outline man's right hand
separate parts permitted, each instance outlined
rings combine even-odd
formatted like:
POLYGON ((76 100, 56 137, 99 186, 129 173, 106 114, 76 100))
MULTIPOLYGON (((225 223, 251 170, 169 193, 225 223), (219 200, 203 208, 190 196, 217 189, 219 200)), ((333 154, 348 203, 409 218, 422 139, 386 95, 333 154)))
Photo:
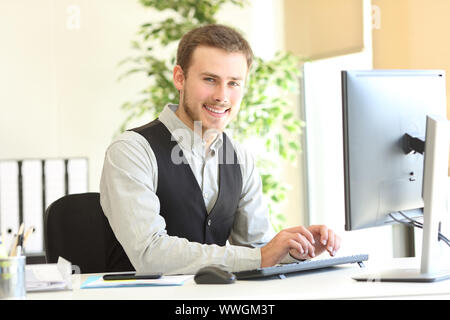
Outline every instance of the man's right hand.
POLYGON ((281 231, 269 242, 265 246, 261 248, 261 267, 269 267, 278 264, 289 253, 295 258, 301 260, 301 259, 312 258, 315 256, 314 238, 311 232, 306 228, 302 226, 298 226, 296 227, 288 228, 281 231))

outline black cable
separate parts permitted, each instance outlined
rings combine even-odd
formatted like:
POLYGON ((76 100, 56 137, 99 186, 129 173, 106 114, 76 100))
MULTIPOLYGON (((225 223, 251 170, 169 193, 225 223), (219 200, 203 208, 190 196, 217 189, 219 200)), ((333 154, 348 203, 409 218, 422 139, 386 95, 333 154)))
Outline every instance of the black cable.
MULTIPOLYGON (((396 218, 391 213, 387 214, 395 221, 399 223, 415 227, 423 229, 423 224, 415 220, 408 217, 401 211, 398 212, 409 221, 411 222, 409 222, 403 221, 396 218)), ((441 240, 450 247, 450 240, 446 237, 439 231, 438 232, 438 239, 441 240)))
POLYGON ((420 222, 409 217, 401 211, 398 212, 403 216, 403 217, 411 222, 414 226, 419 228, 423 228, 423 223, 420 222))
MULTIPOLYGON (((420 228, 423 228, 423 223, 417 221, 409 217, 401 211, 398 212, 405 218, 410 221, 414 223, 414 225, 420 228)), ((450 245, 450 240, 446 237, 439 231, 438 233, 439 235, 439 239, 444 241, 445 242, 450 245)))

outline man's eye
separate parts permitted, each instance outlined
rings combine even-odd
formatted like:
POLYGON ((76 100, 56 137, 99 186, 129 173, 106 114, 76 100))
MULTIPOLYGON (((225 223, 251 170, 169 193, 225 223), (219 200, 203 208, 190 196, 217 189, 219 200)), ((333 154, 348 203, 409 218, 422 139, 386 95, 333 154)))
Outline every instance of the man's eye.
POLYGON ((240 83, 233 81, 228 84, 233 87, 237 87, 240 86, 240 83))
POLYGON ((213 82, 216 80, 214 78, 208 77, 203 79, 206 81, 209 82, 213 82))

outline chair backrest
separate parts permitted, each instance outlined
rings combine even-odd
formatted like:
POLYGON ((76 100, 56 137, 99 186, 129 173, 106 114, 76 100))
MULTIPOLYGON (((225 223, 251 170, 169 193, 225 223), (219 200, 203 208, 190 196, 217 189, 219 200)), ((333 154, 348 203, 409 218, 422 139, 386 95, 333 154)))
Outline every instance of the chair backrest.
POLYGON ((110 227, 109 223, 102 210, 100 203, 99 193, 84 193, 80 194, 69 194, 53 202, 47 209, 44 216, 44 238, 46 257, 48 263, 53 263, 57 262, 59 255, 80 268, 82 273, 93 273, 113 271, 122 271, 131 270, 134 268, 128 266, 122 267, 116 270, 112 270, 110 258, 112 250, 117 249, 117 245, 122 250, 110 227))

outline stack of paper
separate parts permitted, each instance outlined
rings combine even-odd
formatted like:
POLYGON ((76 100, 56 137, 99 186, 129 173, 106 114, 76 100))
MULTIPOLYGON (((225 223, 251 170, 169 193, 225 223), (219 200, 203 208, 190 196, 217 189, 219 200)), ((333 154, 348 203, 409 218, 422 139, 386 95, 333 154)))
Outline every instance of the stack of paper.
POLYGON ((26 265, 26 288, 27 292, 42 291, 65 290, 72 290, 72 270, 71 263, 60 257, 57 264, 38 264, 26 265))

